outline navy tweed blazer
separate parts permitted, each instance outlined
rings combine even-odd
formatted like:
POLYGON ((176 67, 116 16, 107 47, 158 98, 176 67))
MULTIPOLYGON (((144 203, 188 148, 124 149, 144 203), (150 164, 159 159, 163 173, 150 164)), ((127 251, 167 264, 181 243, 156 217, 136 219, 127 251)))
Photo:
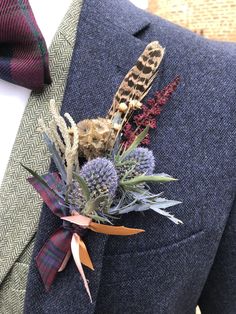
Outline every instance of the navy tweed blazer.
POLYGON ((160 117, 152 146, 156 158, 157 170, 179 178, 178 182, 165 184, 157 189, 164 191, 166 197, 183 201, 183 203, 170 209, 185 223, 178 226, 151 211, 124 215, 121 222, 130 227, 143 228, 147 232, 131 237, 118 237, 88 233, 85 241, 96 269, 94 272, 86 269, 94 302, 90 304, 74 262, 70 262, 65 271, 58 275, 49 293, 45 291, 33 259, 47 239, 49 233, 53 233, 61 222, 44 206, 42 210, 37 237, 31 264, 25 301, 25 314, 58 314, 67 313, 76 314, 191 314, 195 313, 195 306, 199 304, 203 314, 236 314, 236 207, 235 203, 236 179, 236 44, 210 41, 182 28, 141 10, 132 5, 128 0, 84 0, 81 14, 78 25, 77 37, 62 107, 62 112, 68 112, 77 120, 94 116, 104 115, 111 104, 113 96, 124 76, 150 41, 157 40, 166 48, 166 53, 157 78, 154 82, 150 95, 170 82, 176 75, 180 75, 181 83, 160 117))

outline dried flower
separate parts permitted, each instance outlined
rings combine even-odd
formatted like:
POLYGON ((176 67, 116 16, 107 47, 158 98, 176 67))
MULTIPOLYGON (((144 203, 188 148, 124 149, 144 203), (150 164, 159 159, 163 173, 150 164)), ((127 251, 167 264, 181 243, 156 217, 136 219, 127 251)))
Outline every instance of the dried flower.
POLYGON ((152 151, 146 148, 142 147, 138 147, 129 154, 126 158, 126 160, 130 160, 135 162, 135 169, 136 175, 141 175, 143 174, 148 175, 152 175, 154 171, 155 165, 155 159, 152 151))
POLYGON ((91 198, 95 199, 97 197, 101 195, 105 195, 107 194, 110 198, 114 197, 116 190, 118 186, 118 178, 116 170, 112 162, 105 158, 97 158, 87 162, 82 168, 80 173, 81 177, 83 177, 87 184, 91 194, 91 198))
POLYGON ((113 128, 112 122, 108 119, 102 118, 92 119, 91 120, 87 119, 82 121, 77 124, 79 136, 79 149, 80 155, 85 156, 89 160, 97 157, 106 155, 113 147, 115 139, 116 132, 113 128))
MULTIPOLYGON (((167 103, 179 84, 180 79, 178 75, 174 80, 161 90, 155 93, 154 98, 148 99, 146 104, 142 106, 139 114, 135 115, 133 119, 134 123, 134 128, 130 123, 126 123, 123 129, 123 136, 124 140, 123 145, 128 148, 132 143, 135 138, 144 128, 148 126, 152 129, 157 128, 157 123, 156 119, 158 115, 160 115, 161 111, 161 107, 167 103), (137 131, 138 128, 138 133, 137 131)), ((148 145, 150 142, 149 136, 147 136, 142 143, 144 145, 148 145)))
POLYGON ((127 103, 120 103, 118 107, 118 110, 121 112, 125 113, 127 111, 128 107, 126 104, 127 103))
POLYGON ((177 87, 181 78, 177 77, 175 79, 160 91, 156 92, 154 98, 148 100, 146 105, 142 107, 142 113, 139 114, 134 117, 134 121, 136 125, 136 126, 140 126, 144 127, 148 126, 151 128, 155 128, 157 127, 156 120, 156 116, 160 114, 161 112, 161 106, 162 106, 167 103, 170 98, 177 87))
POLYGON ((125 138, 126 139, 123 144, 125 147, 129 147, 132 143, 134 140, 136 136, 135 131, 132 126, 128 121, 124 126, 123 129, 123 138, 125 138))
POLYGON ((130 109, 134 110, 139 109, 141 109, 142 105, 143 104, 139 101, 134 99, 130 101, 129 104, 130 109))
POLYGON ((124 163, 121 167, 117 167, 117 171, 120 178, 121 180, 126 174, 126 178, 130 179, 136 177, 134 176, 147 175, 152 175, 154 171, 155 165, 155 159, 152 151, 146 148, 140 147, 139 147, 135 149, 124 159, 124 163), (130 163, 125 163, 125 161, 130 161, 130 163))
POLYGON ((80 139, 81 137, 85 137, 86 136, 92 132, 93 125, 91 120, 87 119, 86 119, 82 121, 77 124, 77 126, 79 133, 79 134, 80 139))

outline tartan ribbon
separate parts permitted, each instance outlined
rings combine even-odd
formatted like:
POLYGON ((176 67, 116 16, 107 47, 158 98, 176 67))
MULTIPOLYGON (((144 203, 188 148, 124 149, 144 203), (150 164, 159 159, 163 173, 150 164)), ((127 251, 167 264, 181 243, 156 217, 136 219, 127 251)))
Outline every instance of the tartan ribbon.
POLYGON ((46 290, 49 290, 58 272, 63 271, 64 270, 71 255, 73 255, 74 260, 78 269, 91 302, 92 302, 92 299, 87 280, 83 270, 82 264, 94 270, 94 268, 85 244, 82 239, 85 232, 89 229, 95 232, 111 235, 122 235, 124 236, 136 234, 145 231, 141 229, 129 228, 122 226, 114 226, 95 223, 89 218, 82 215, 75 211, 73 211, 71 216, 62 197, 60 196, 61 180, 57 173, 49 173, 41 177, 47 183, 47 187, 39 178, 33 177, 28 179, 29 182, 40 195, 51 211, 63 221, 62 226, 54 232, 42 247, 35 259, 40 274, 46 290))
POLYGON ((46 290, 48 291, 54 280, 67 254, 70 249, 71 239, 72 239, 72 235, 71 231, 64 228, 60 227, 48 240, 41 249, 35 259, 40 274, 44 284, 46 290))
POLYGON ((37 24, 28 0, 1 0, 0 3, 0 78, 15 84, 34 90, 39 91, 43 89, 44 84, 50 84, 51 80, 49 70, 48 52, 44 38, 37 24))

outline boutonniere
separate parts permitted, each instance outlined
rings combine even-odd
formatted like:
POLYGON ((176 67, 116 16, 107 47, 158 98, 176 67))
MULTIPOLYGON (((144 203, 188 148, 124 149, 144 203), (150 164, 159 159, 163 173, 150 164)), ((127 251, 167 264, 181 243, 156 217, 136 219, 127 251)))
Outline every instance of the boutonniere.
POLYGON ((46 289, 47 291, 53 282, 57 273, 65 269, 67 263, 72 254, 83 281, 87 292, 92 302, 88 283, 85 276, 82 265, 88 266, 93 271, 94 267, 83 239, 84 234, 89 231, 111 235, 120 235, 127 236, 137 234, 145 230, 117 226, 115 218, 133 211, 140 212, 151 210, 166 217, 176 224, 183 223, 164 209, 182 202, 163 198, 162 193, 153 194, 149 187, 149 183, 163 183, 177 180, 166 173, 154 173, 155 165, 155 159, 152 151, 146 147, 151 141, 151 130, 157 126, 156 120, 161 111, 162 106, 167 103, 179 82, 179 76, 162 90, 155 93, 154 97, 142 104, 143 99, 150 89, 164 54, 164 49, 156 42, 151 42, 147 46, 135 65, 126 75, 114 97, 111 108, 105 117, 97 117, 75 122, 72 116, 67 112, 64 116, 60 115, 54 100, 50 100, 50 110, 52 119, 47 126, 43 120, 39 120, 39 126, 56 167, 58 171, 41 175, 24 166, 32 175, 28 180, 42 198, 49 208, 62 222, 61 227, 49 238, 36 257, 36 263, 46 289))

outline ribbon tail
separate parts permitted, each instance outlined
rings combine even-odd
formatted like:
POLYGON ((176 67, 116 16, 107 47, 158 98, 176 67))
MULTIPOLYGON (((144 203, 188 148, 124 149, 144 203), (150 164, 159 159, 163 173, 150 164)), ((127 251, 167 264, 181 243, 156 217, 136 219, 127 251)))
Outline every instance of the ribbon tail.
POLYGON ((71 256, 71 250, 69 249, 60 267, 58 270, 58 272, 62 272, 66 267, 69 260, 71 256))
POLYGON ((91 221, 91 219, 82 215, 77 214, 77 215, 62 217, 60 218, 62 219, 80 226, 86 228, 88 228, 95 232, 102 233, 110 235, 122 235, 124 236, 136 234, 142 232, 146 231, 142 229, 129 228, 122 226, 113 226, 102 224, 95 223, 91 221))
POLYGON ((92 219, 85 216, 81 215, 77 213, 76 215, 69 216, 65 216, 61 217, 61 219, 69 222, 86 228, 90 224, 91 220, 92 219))
MULTIPOLYGON (((57 189, 58 184, 60 184, 61 180, 58 174, 56 173, 49 173, 40 177, 35 172, 35 176, 28 179, 28 181, 34 188, 39 194, 43 200, 54 214, 59 217, 63 216, 64 214, 63 207, 65 204, 62 198, 61 198, 57 195, 55 191, 61 192, 57 189)), ((26 168, 29 170, 31 169, 26 168)))
POLYGON ((103 224, 99 224, 97 223, 91 222, 88 227, 90 229, 95 232, 102 233, 110 235, 119 235, 124 236, 136 234, 142 232, 146 231, 142 229, 129 228, 122 226, 111 226, 103 224))
POLYGON ((71 244, 71 251, 75 261, 77 267, 79 271, 83 281, 85 288, 90 299, 91 304, 92 303, 92 299, 88 283, 84 273, 80 258, 80 243, 81 239, 79 235, 75 233, 74 233, 72 237, 71 244))
POLYGON ((70 231, 66 231, 61 226, 48 240, 41 249, 35 259, 40 274, 46 290, 48 291, 54 280, 58 271, 61 267, 70 248, 71 239, 72 235, 70 231))
POLYGON ((87 217, 78 214, 78 215, 62 217, 60 218, 62 219, 70 222, 85 228, 88 228, 96 232, 108 234, 113 235, 125 235, 123 236, 135 234, 146 231, 142 229, 129 228, 122 226, 112 226, 101 224, 96 223, 91 221, 91 219, 87 217))
POLYGON ((94 270, 94 268, 88 252, 85 244, 81 238, 80 238, 79 242, 80 250, 80 259, 82 264, 93 270, 94 270))

